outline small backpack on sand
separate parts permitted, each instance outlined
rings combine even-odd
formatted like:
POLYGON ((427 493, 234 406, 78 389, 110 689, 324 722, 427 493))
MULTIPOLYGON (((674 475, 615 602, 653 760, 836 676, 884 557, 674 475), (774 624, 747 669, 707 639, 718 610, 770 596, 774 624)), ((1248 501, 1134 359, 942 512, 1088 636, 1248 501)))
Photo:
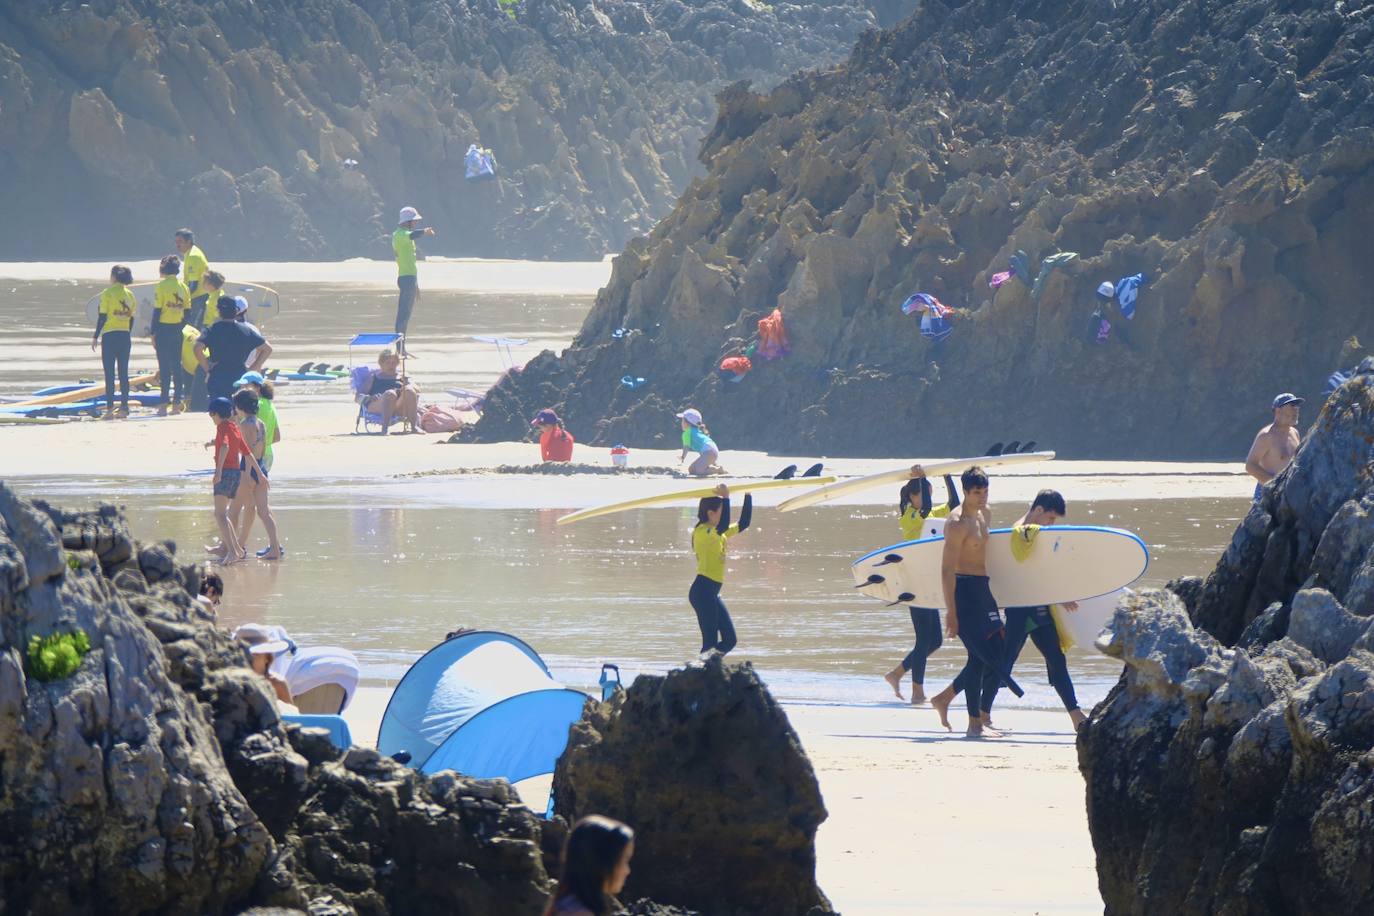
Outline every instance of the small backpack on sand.
POLYGON ((452 409, 436 405, 430 405, 424 409, 419 418, 420 428, 427 433, 455 432, 463 428, 464 422, 452 409))

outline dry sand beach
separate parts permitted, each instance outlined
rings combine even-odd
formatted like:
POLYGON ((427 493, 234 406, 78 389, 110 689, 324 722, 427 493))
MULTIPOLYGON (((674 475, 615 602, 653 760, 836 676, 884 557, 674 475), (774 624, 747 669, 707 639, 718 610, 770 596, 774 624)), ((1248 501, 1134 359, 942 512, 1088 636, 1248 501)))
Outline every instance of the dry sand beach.
MULTIPOLYGON (((1073 913, 1101 911, 1075 746, 1063 712, 1009 706, 996 717, 1012 733, 998 741, 964 742, 960 713, 952 735, 940 728, 932 711, 895 702, 874 668, 871 692, 830 703, 782 690, 785 707, 816 770, 830 815, 817 836, 819 882, 843 913, 1073 913)), ((302 586, 292 573, 312 560, 300 533, 312 504, 297 497, 305 490, 347 503, 362 498, 409 512, 482 512, 454 517, 526 546, 536 558, 551 529, 537 516, 691 486, 660 469, 679 467, 676 450, 634 449, 626 473, 520 472, 538 460, 537 444, 448 445, 442 435, 353 436, 354 407, 344 382, 283 384, 276 399, 283 435, 272 480, 289 552, 286 563, 233 570, 232 588, 251 609, 222 608, 226 624, 257 613, 301 630, 330 633, 331 619, 373 613, 369 588, 359 591, 356 608, 334 594, 328 608, 304 610, 302 586)), ((130 499, 132 520, 155 519, 187 544, 186 517, 207 518, 210 422, 201 415, 0 428, 0 475, 30 496, 130 499)), ((549 274, 546 265, 425 265, 434 290, 418 318, 437 323, 459 314, 471 333, 492 329, 522 333, 554 349, 568 341, 607 267, 596 263, 549 274)), ((1058 460, 994 473, 991 497, 1002 518, 1044 486, 1062 489, 1077 504, 1150 507, 1243 505, 1253 485, 1239 464, 1058 460)), ((328 265, 253 265, 253 276, 289 284, 295 306, 267 331, 282 347, 284 369, 299 355, 343 361, 343 330, 362 328, 392 300, 375 262, 328 265), (321 274, 347 291, 348 316, 321 324, 321 301, 341 296, 310 284, 321 274)), ((895 495, 883 487, 855 495, 829 515, 775 516, 765 510, 796 490, 759 494, 760 526, 819 525, 835 563, 897 532, 884 511, 895 495), (864 516, 864 542, 837 542, 851 513, 864 516)), ((390 665, 364 663, 364 688, 347 714, 358 742, 373 743, 394 675, 450 622, 451 612, 436 611, 427 637, 390 637, 390 665)), ((752 584, 742 574, 726 588, 741 593, 747 627, 740 648, 777 692, 793 666, 827 662, 789 662, 798 635, 763 653, 747 642, 767 641, 751 608, 790 591, 770 577, 752 584)), ((455 383, 488 384, 501 369, 488 350, 433 345, 410 367, 430 393, 455 383)), ((687 561, 650 556, 640 576, 658 580, 665 619, 686 628, 687 561)), ((732 451, 726 442, 723 463, 738 477, 768 477, 788 463, 804 467, 821 458, 732 451)), ((592 544, 583 565, 604 566, 635 543, 574 525, 558 545, 592 544)), ((569 648, 594 639, 595 628, 546 635, 552 666, 596 656, 601 648, 569 648)), ((1230 530, 1223 518, 1169 571, 1204 573, 1230 530)), ((69 365, 91 370, 89 354, 76 349, 86 331, 73 315, 64 315, 51 338, 71 350, 69 365)), ((850 476, 902 467, 910 458, 825 460, 826 474, 850 476)), ((582 612, 567 602, 603 597, 554 593, 527 601, 546 618, 582 612)), ((23 272, 10 265, 0 273, 27 277, 43 297, 85 298, 45 284, 53 264, 23 272)), ((647 512, 635 525, 665 529, 676 553, 680 510, 647 512)), ((791 587, 792 601, 847 591, 828 569, 804 591, 791 587)), ((643 649, 644 670, 660 670, 688 653, 683 647, 643 649)), ((578 445, 576 461, 604 471, 611 467, 608 450, 578 445)), ((808 641, 845 640, 855 616, 812 633, 808 641)), ((892 651, 911 638, 906 623, 893 618, 884 633, 892 651)), ((310 567, 310 576, 342 574, 346 555, 310 567)), ((420 591, 402 606, 419 615, 426 581, 412 577, 420 591)), ((762 569, 745 539, 740 567, 762 569)), ((1201 517, 1169 521, 1173 531, 1210 521, 1201 517)), ((591 679, 578 668, 566 680, 587 688, 591 679)), ((631 594, 648 579, 640 577, 614 587, 631 594)), ((4 394, 22 396, 21 381, 10 376, 4 394)), ((94 281, 100 272, 73 266, 70 274, 94 281)), ((850 664, 866 692, 869 667, 850 664)), ((947 668, 930 675, 927 690, 939 689, 947 668)), ((624 594, 606 592, 606 602, 624 602, 624 594)), ((381 562, 405 563, 400 550, 381 562)), ((946 647, 947 665, 961 652, 946 647)))

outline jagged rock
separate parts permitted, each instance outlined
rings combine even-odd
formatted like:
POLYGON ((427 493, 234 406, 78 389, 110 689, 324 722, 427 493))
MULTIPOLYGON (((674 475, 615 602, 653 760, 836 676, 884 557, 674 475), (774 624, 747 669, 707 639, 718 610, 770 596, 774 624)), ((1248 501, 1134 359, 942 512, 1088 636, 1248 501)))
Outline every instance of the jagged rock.
POLYGON ((832 912, 815 879, 815 830, 827 816, 813 770, 783 712, 748 663, 726 666, 715 656, 703 665, 676 670, 663 677, 640 675, 622 697, 592 705, 571 731, 569 748, 559 762, 554 784, 557 812, 570 822, 585 814, 598 813, 624 820, 637 830, 635 862, 625 892, 719 916, 767 913, 782 916, 832 912), (699 840, 711 836, 709 850, 699 840))
POLYGON ((720 0, 527 0, 507 7, 489 0, 245 4, 149 0, 93 8, 48 1, 0 6, 0 135, 6 137, 0 192, 12 212, 84 212, 85 221, 27 219, 0 228, 0 245, 14 257, 48 257, 53 250, 104 257, 113 249, 164 252, 173 227, 193 226, 211 260, 391 257, 388 237, 398 207, 414 203, 440 233, 422 246, 429 253, 468 256, 598 258, 654 224, 698 170, 692 156, 714 115, 710 93, 735 79, 772 85, 797 69, 839 61, 862 32, 913 10, 914 0, 824 0, 767 4, 720 0), (471 142, 494 148, 500 167, 500 185, 464 182, 464 155, 471 142), (140 200, 140 219, 122 219, 130 199, 140 200))
POLYGON ((284 727, 265 682, 248 668, 245 654, 193 596, 200 583, 196 568, 176 566, 174 543, 137 544, 113 505, 78 513, 22 499, 0 482, 0 895, 0 910, 37 914, 126 913, 231 913, 256 905, 282 911, 322 914, 541 913, 550 888, 541 848, 541 824, 504 781, 471 780, 447 772, 431 779, 362 748, 338 752, 322 730, 284 727), (25 674, 24 654, 29 638, 74 629, 87 633, 92 649, 72 676, 45 683, 25 674), (123 560, 104 566, 91 551, 123 560))
POLYGON ((650 446, 664 430, 659 410, 635 411, 636 403, 700 407, 723 447, 861 455, 978 453, 999 429, 1102 457, 1240 457, 1267 418, 1266 401, 1284 387, 1313 397, 1348 349, 1345 340, 1374 333, 1374 311, 1365 307, 1374 266, 1362 253, 1374 221, 1374 99, 1374 19, 1352 8, 1239 0, 1218 6, 1162 0, 1113 4, 1070 0, 1049 17, 1034 0, 930 0, 900 26, 862 36, 845 65, 798 75, 767 93, 734 84, 718 95, 718 117, 699 154, 706 171, 647 238, 630 243, 570 350, 500 382, 501 405, 467 433, 481 442, 505 437, 509 418, 553 405, 581 442, 650 446), (781 303, 794 352, 780 361, 761 361, 741 384, 720 384, 713 375, 722 348, 781 303), (1142 271, 1152 278, 1131 321, 1116 316, 1110 342, 1099 346, 1089 328, 1096 285, 1142 271), (961 315, 939 356, 897 306, 916 290, 935 294, 961 315), (986 282, 1020 248, 1034 261, 1064 250, 1080 257, 1050 275, 1037 297, 1015 279, 992 294, 986 282), (631 392, 614 392, 615 379, 632 370, 650 383, 631 392), (620 326, 643 333, 642 344, 610 336, 620 326))
POLYGON ((1107 650, 1126 662, 1122 679, 1092 714, 1078 744, 1080 767, 1087 781, 1089 819, 1106 913, 1260 916, 1309 913, 1362 914, 1374 910, 1374 842, 1369 828, 1374 812, 1374 610, 1363 585, 1374 536, 1369 517, 1374 494, 1370 447, 1374 434, 1370 378, 1356 378, 1333 393, 1292 464, 1250 512, 1198 597, 1193 618, 1220 638, 1196 628, 1172 592, 1145 592, 1119 606, 1107 650))

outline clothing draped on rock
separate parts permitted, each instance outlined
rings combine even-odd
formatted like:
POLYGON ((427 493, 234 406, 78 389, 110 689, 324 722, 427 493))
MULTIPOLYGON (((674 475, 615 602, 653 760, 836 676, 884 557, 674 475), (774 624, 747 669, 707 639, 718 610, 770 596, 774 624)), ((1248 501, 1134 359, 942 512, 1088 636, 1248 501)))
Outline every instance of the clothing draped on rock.
POLYGON ((1143 272, 1120 279, 1115 286, 1115 295, 1122 317, 1128 320, 1132 320, 1135 313, 1139 288, 1149 282, 1147 277, 1143 272))
POLYGON ((759 320, 757 324, 759 338, 756 353, 761 359, 771 360, 780 358, 790 354, 790 342, 787 336, 780 307, 775 308, 771 314, 759 320))
POLYGON ((480 148, 477 144, 471 144, 465 155, 465 180, 470 181, 493 180, 496 176, 496 163, 492 150, 480 148))
POLYGON ((1030 261, 1026 251, 1018 249, 1011 257, 1009 261, 1010 270, 1013 276, 1029 287, 1032 283, 1032 278, 1030 272, 1030 261))
POLYGON ((738 381, 753 368, 751 360, 746 356, 731 356, 722 360, 719 367, 722 375, 729 376, 728 381, 738 381))
POLYGON ((989 279, 988 286, 994 290, 999 288, 1013 277, 1013 271, 1008 270, 993 274, 989 279))
POLYGON ((1033 299, 1038 301, 1044 286, 1055 269, 1062 267, 1079 256, 1076 252, 1060 252, 1042 259, 1041 269, 1032 286, 1031 294, 1033 299))
POLYGON ((936 342, 942 341, 952 333, 953 327, 950 319, 954 310, 940 302, 934 295, 919 292, 911 295, 903 302, 901 308, 904 314, 910 315, 914 313, 920 313, 920 330, 923 338, 936 342))

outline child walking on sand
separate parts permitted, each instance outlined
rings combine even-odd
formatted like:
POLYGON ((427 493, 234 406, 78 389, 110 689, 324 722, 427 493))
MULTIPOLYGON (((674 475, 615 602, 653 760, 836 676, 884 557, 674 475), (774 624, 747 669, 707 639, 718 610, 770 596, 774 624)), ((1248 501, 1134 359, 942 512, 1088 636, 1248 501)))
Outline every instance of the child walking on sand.
POLYGON ((255 392, 244 388, 234 393, 233 402, 239 416, 239 426, 250 451, 257 461, 262 473, 249 469, 249 478, 242 482, 239 497, 242 503, 237 534, 239 542, 246 550, 250 533, 255 517, 261 517, 269 539, 267 551, 258 553, 259 558, 270 560, 281 559, 283 552, 279 541, 277 528, 268 501, 267 470, 264 457, 268 442, 266 426, 259 417, 260 399, 255 392))
POLYGON ((689 452, 695 452, 699 455, 688 468, 688 473, 693 476, 702 477, 727 473, 718 465, 719 451, 704 423, 700 411, 694 408, 689 408, 675 415, 681 421, 682 437, 682 451, 679 461, 684 460, 689 452))
MULTIPOLYGON (((927 658, 942 646, 941 623, 938 609, 910 606, 909 611, 915 634, 915 645, 902 661, 884 676, 898 699, 902 699, 901 684, 905 672, 911 671, 912 687, 911 705, 918 705, 926 702, 923 686, 927 658)), ((931 507, 931 487, 920 464, 912 467, 909 480, 899 492, 899 524, 904 540, 917 540, 925 536, 923 524, 927 518, 946 518, 960 503, 951 475, 943 476, 948 500, 943 505, 931 507)))
POLYGON ((702 657, 714 649, 724 655, 736 646, 737 638, 729 612, 719 595, 724 581, 726 548, 728 539, 748 528, 751 520, 752 508, 751 494, 746 493, 738 525, 731 525, 728 487, 722 483, 716 489, 716 495, 701 499, 698 510, 698 521, 692 533, 692 547, 697 560, 697 574, 689 590, 689 602, 696 614, 702 636, 702 657))
POLYGON ((222 562, 227 565, 242 561, 245 557, 230 520, 229 511, 230 504, 237 494, 242 476, 241 463, 260 474, 263 487, 269 486, 266 478, 233 419, 233 407, 228 398, 213 398, 208 404, 208 413, 216 428, 216 435, 213 444, 215 456, 215 467, 212 485, 214 513, 224 551, 222 562))

